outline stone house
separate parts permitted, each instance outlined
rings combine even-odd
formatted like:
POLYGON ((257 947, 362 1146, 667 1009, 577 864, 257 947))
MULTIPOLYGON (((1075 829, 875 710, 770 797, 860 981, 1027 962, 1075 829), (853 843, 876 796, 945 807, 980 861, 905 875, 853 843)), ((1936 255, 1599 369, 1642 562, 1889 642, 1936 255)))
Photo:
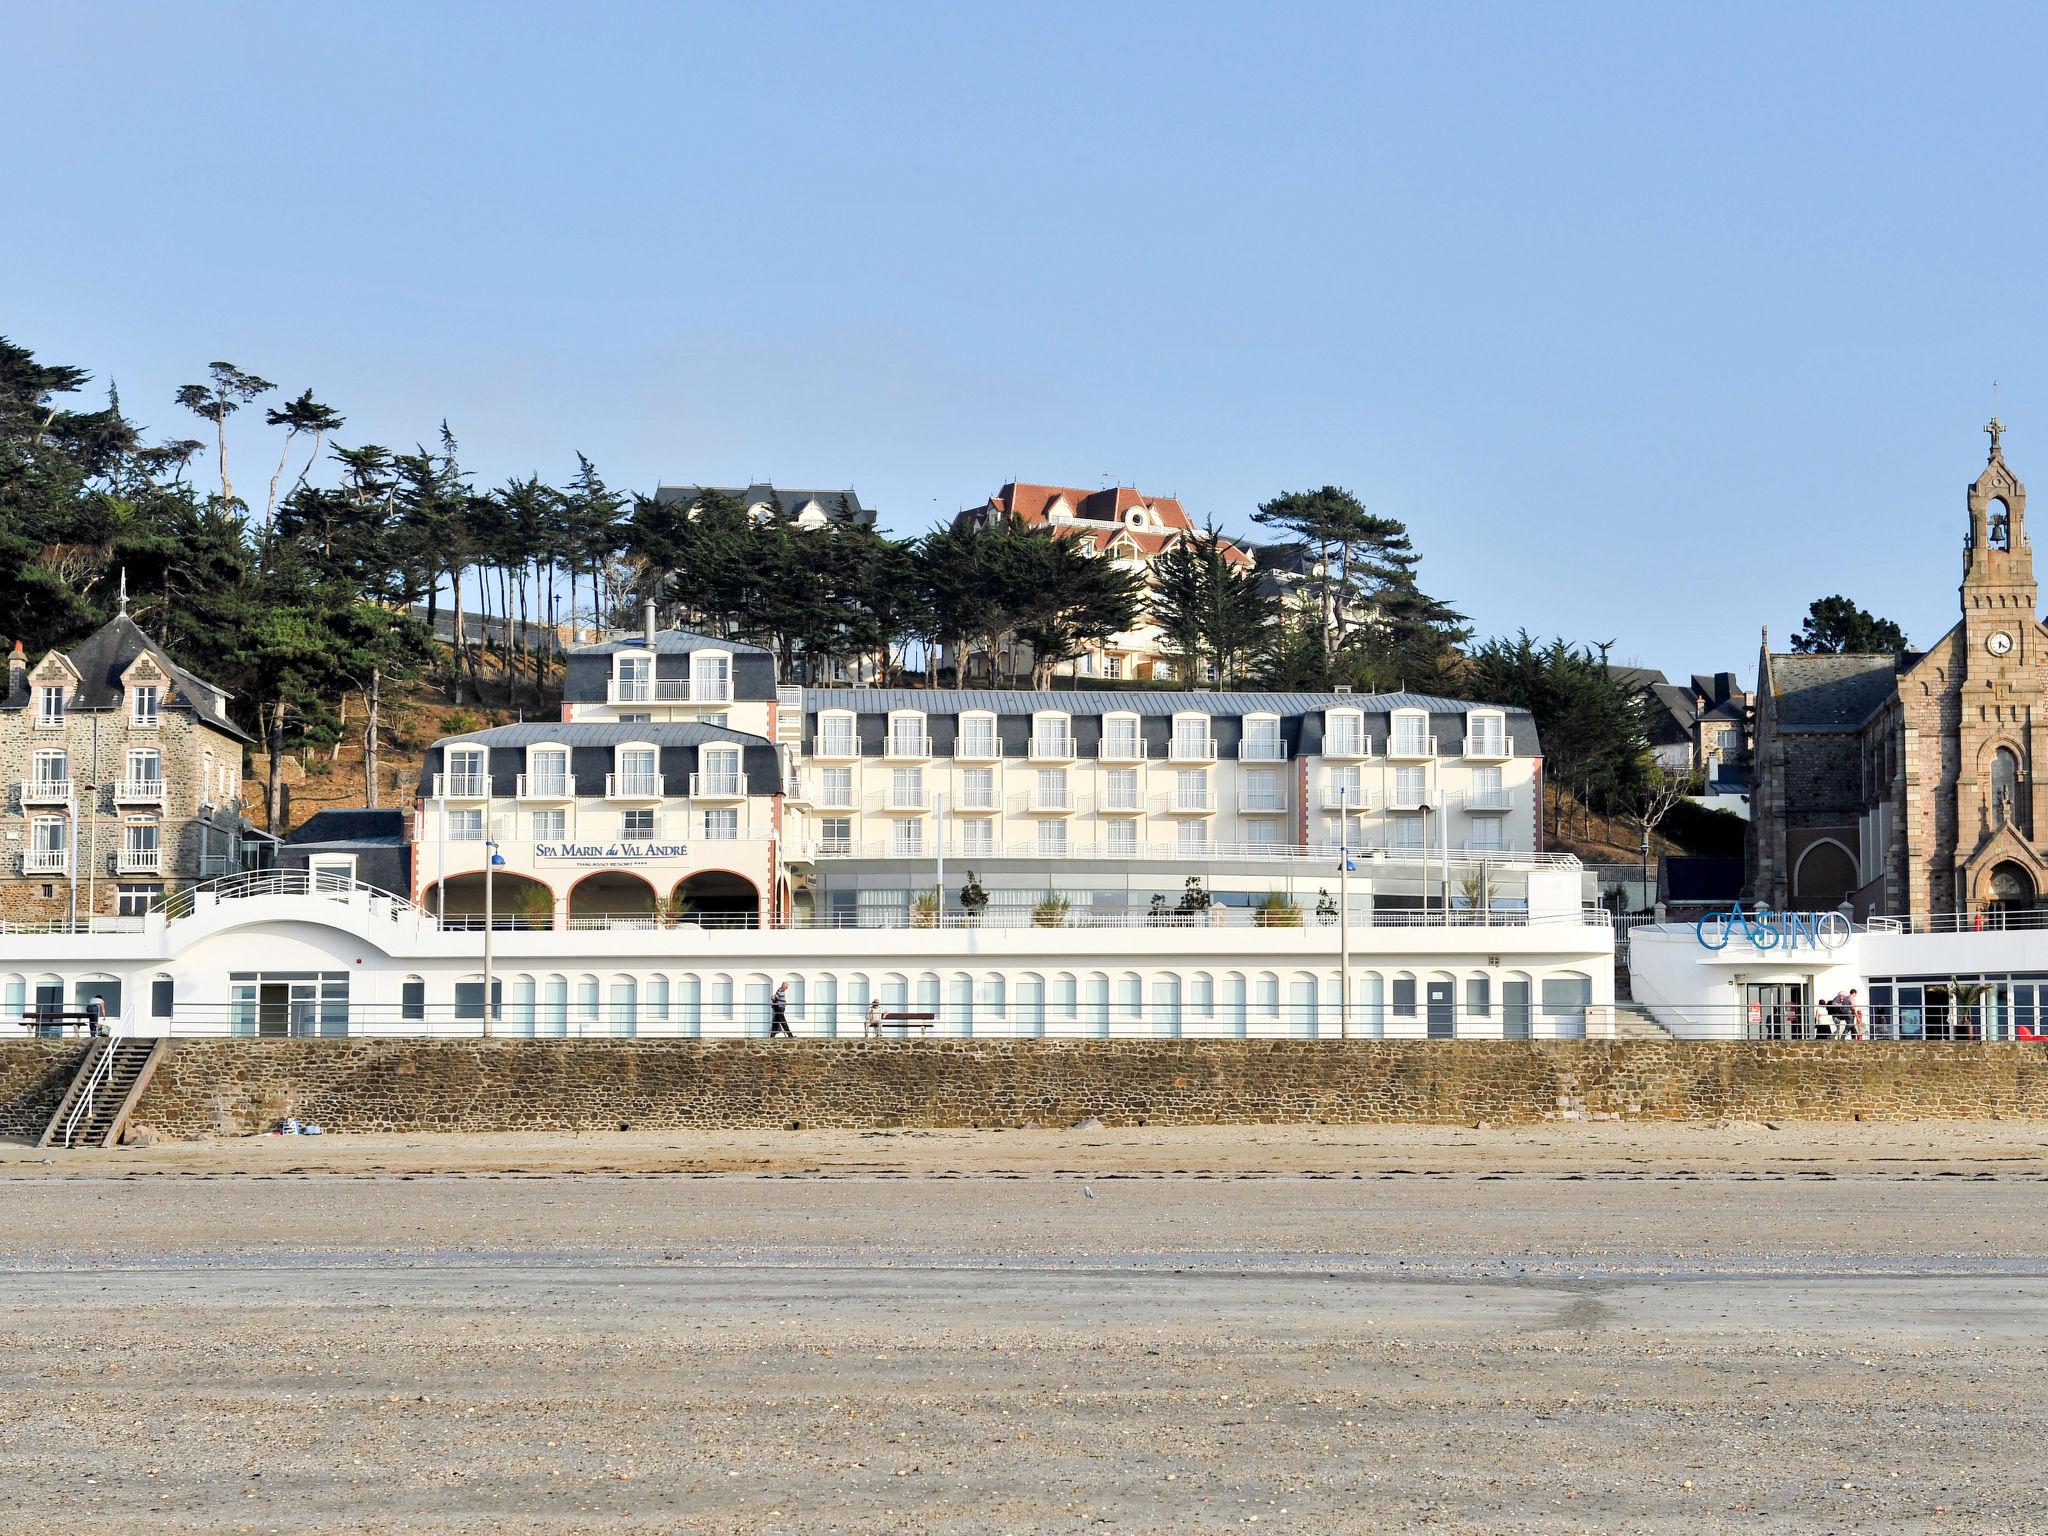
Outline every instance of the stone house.
POLYGON ((51 650, 32 665, 17 641, 9 658, 8 690, 0 706, 0 782, 5 784, 4 860, 0 860, 0 915, 11 921, 45 921, 86 914, 139 915, 169 887, 229 873, 241 867, 241 775, 247 735, 227 717, 228 694, 182 669, 123 612, 73 647, 51 650))
POLYGON ((2034 732, 2048 726, 2048 631, 2037 618, 2037 591, 2024 521, 2026 490, 2002 458, 2002 424, 1993 419, 1988 465, 1967 490, 1960 621, 1928 650, 1892 655, 1798 655, 1762 650, 1755 701, 1755 768, 1749 888, 1753 898, 1776 907, 1815 910, 1849 903, 1858 915, 2009 913, 2036 907, 2048 878, 2041 837, 2048 828, 2048 810, 2035 769, 2048 741, 2034 732))

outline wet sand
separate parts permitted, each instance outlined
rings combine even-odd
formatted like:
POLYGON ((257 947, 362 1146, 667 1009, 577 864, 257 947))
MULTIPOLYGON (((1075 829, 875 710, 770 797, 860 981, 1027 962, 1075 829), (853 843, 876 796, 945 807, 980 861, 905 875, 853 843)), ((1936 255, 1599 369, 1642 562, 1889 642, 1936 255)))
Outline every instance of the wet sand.
POLYGON ((0 1148, 0 1530, 1048 1532, 1086 1530, 1521 1531, 2048 1530, 2048 1469, 2037 1427, 2048 1381, 2048 1126, 1990 1125, 1554 1127, 1538 1131, 1295 1129, 479 1138, 273 1138, 76 1155, 0 1148))

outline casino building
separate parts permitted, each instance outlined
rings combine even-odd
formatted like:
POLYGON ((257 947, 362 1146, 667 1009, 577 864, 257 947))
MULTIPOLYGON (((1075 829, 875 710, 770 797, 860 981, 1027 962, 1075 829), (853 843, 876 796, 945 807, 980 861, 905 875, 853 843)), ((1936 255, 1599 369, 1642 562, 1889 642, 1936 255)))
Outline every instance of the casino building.
POLYGON ((2048 884, 2048 807, 2038 771, 2047 752, 2048 636, 2038 617, 2038 594, 2025 520, 2027 490, 2002 457, 2003 423, 1992 420, 1988 463, 1967 489, 1959 622, 1927 650, 1900 655, 1798 655, 1762 649, 1755 701, 1755 766, 1749 870, 1751 896, 1771 907, 1816 910, 1848 904, 1856 917, 2000 913, 2035 908, 2048 884))

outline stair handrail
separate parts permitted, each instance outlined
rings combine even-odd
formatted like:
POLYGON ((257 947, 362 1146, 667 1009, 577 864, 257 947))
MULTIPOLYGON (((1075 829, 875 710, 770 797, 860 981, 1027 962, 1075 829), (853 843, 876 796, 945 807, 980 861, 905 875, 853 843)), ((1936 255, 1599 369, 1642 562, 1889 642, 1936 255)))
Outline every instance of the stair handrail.
POLYGON ((101 1049, 84 1089, 76 1101, 67 1119, 62 1133, 63 1147, 71 1149, 80 1119, 89 1113, 97 1092, 111 1075, 112 1066, 117 1052, 115 1035, 110 1034, 101 1041, 101 1049))

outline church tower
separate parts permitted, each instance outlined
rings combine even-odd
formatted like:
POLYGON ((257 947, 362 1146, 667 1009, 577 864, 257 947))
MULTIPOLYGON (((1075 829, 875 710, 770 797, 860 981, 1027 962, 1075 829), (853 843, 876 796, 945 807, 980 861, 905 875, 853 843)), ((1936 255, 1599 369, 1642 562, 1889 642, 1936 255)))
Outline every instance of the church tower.
POLYGON ((1999 681, 2038 664, 2043 659, 2033 656, 2037 593, 2030 549, 2024 527, 2026 489, 2004 462, 2001 441, 2005 427, 1995 416, 1984 430, 1992 437, 1987 466, 1968 489, 1969 534, 1966 542, 1961 597, 1965 635, 1965 669, 1968 676, 1999 681))

